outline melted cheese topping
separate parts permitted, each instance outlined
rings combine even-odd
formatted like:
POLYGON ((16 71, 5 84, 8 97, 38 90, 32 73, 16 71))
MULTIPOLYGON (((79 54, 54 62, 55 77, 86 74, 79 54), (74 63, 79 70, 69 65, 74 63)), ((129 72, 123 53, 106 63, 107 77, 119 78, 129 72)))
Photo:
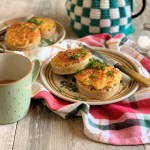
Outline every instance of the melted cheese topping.
POLYGON ((51 32, 55 31, 56 27, 56 22, 53 20, 49 18, 43 18, 45 17, 41 18, 36 17, 32 19, 31 20, 31 21, 35 21, 34 20, 38 22, 37 26, 39 29, 42 35, 43 34, 47 34, 51 32))
POLYGON ((81 62, 87 58, 91 58, 92 57, 92 53, 91 55, 90 51, 87 50, 82 48, 79 49, 79 48, 75 49, 69 49, 65 51, 60 51, 56 56, 52 58, 50 62, 51 64, 59 67, 63 67, 72 65, 77 64, 81 62))
POLYGON ((110 88, 114 86, 115 85, 119 84, 122 78, 122 75, 119 70, 115 68, 112 66, 108 66, 104 67, 105 68, 99 70, 97 69, 91 68, 93 69, 86 69, 82 71, 75 75, 76 80, 77 80, 83 84, 83 85, 87 86, 91 86, 97 90, 100 90, 106 87, 110 88))
POLYGON ((5 40, 8 44, 16 46, 24 46, 34 43, 38 42, 41 38, 40 32, 38 28, 37 28, 35 24, 24 22, 19 22, 15 23, 9 27, 6 33, 5 40))

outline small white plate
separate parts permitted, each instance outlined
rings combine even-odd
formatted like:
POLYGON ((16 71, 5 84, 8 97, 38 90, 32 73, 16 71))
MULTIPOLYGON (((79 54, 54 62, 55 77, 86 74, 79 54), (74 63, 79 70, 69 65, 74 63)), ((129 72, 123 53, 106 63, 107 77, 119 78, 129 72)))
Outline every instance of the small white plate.
MULTIPOLYGON (((53 45, 58 43, 60 42, 65 38, 66 32, 63 26, 62 25, 62 24, 55 20, 56 24, 56 31, 53 37, 48 39, 51 41, 53 41, 54 44, 51 45, 53 45)), ((21 21, 25 21, 27 17, 19 17, 21 18, 17 18, 4 21, 1 23, 0 24, 0 32, 1 32, 6 29, 11 25, 16 22, 21 21)), ((42 39, 39 45, 39 47, 43 47, 48 46, 48 44, 47 46, 45 42, 42 46, 43 41, 42 39)), ((1 43, 3 38, 3 37, 0 36, 1 41, 0 39, 1 43)), ((6 36, 4 35, 6 34, 2 35, 2 36, 6 36)))
MULTIPOLYGON (((119 92, 115 95, 109 99, 105 100, 106 101, 98 100, 91 99, 81 94, 77 91, 72 91, 72 89, 76 89, 75 86, 75 81, 73 76, 71 75, 65 76, 57 75, 53 73, 49 64, 50 59, 54 56, 52 56, 46 60, 41 67, 40 76, 41 80, 46 88, 52 93, 58 97, 71 102, 77 102, 82 101, 87 103, 91 105, 102 105, 114 103, 118 102, 125 99, 133 94, 138 89, 139 85, 139 83, 133 80, 129 77, 126 74, 122 73, 123 77, 123 80, 122 85, 119 92), (71 90, 70 88, 71 86, 71 90)), ((114 60, 119 63, 124 65, 138 72, 139 72, 138 67, 129 59, 123 55, 115 51, 105 49, 103 50, 96 48, 97 51, 114 60)))
MULTIPOLYGON (((39 46, 36 47, 31 50, 27 51, 14 51, 8 50, 5 44, 4 37, 5 37, 5 33, 1 35, 0 36, 0 48, 2 44, 2 46, 5 50, 6 48, 5 52, 12 53, 18 53, 27 57, 31 56, 35 56, 42 62, 46 60, 49 56, 51 53, 51 48, 49 48, 61 42, 65 38, 66 32, 63 26, 58 21, 54 21, 56 22, 56 29, 55 33, 56 32, 53 37, 48 40, 55 42, 51 45, 46 45, 46 43, 42 41, 44 41, 44 39, 42 39, 39 45, 39 46)), ((23 21, 27 19, 27 17, 20 17, 22 18, 17 18, 4 21, 1 23, 0 24, 0 33, 4 31, 6 31, 7 28, 12 24, 19 21, 23 21)))
MULTIPOLYGON (((38 48, 46 47, 47 46, 51 46, 60 42, 65 38, 66 34, 66 32, 63 26, 62 25, 62 24, 55 20, 56 24, 56 29, 55 33, 53 37, 48 39, 49 40, 53 42, 51 45, 49 45, 43 40, 45 39, 41 39, 41 43, 40 41, 38 48)), ((25 21, 27 17, 21 17, 19 18, 11 19, 4 21, 1 23, 0 24, 0 33, 7 30, 8 27, 14 23, 20 21, 25 21)), ((3 41, 5 34, 1 34, 3 35, 0 35, 0 42, 1 46, 3 44, 5 47, 5 42, 3 41)), ((34 49, 33 50, 33 51, 37 49, 36 48, 34 49)), ((24 52, 26 52, 25 50, 24 52)))

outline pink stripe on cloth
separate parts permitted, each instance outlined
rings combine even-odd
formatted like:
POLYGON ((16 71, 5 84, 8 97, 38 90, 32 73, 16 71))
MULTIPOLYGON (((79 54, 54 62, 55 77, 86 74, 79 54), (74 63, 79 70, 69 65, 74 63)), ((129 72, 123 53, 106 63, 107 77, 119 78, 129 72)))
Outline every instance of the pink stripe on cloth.
POLYGON ((116 35, 112 38, 116 38, 120 39, 120 40, 124 38, 126 36, 122 33, 120 33, 116 35))
POLYGON ((122 47, 121 45, 120 51, 121 53, 126 54, 132 57, 141 63, 142 66, 149 72, 150 72, 150 59, 141 54, 137 51, 131 47, 124 45, 122 47))
POLYGON ((133 127, 128 127, 128 131, 126 128, 121 130, 111 130, 110 133, 111 137, 109 141, 111 145, 112 144, 116 145, 117 142, 118 144, 119 145, 135 145, 136 142, 136 144, 140 144, 144 143, 142 141, 141 135, 142 137, 141 132, 141 127, 139 126, 135 126, 133 127))
POLYGON ((104 47, 105 43, 105 41, 111 38, 112 37, 108 34, 96 34, 98 35, 93 35, 95 36, 91 35, 87 36, 83 38, 81 38, 78 40, 85 42, 87 42, 85 43, 91 46, 95 46, 104 47))
POLYGON ((135 114, 137 113, 150 114, 150 108, 149 110, 150 102, 150 98, 147 99, 143 99, 138 101, 131 102, 128 100, 129 101, 125 103, 122 101, 112 104, 106 105, 100 106, 102 107, 96 106, 94 106, 90 108, 90 111, 89 111, 92 116, 96 119, 102 119, 106 118, 107 115, 109 118, 109 120, 113 120, 118 119, 124 114, 127 113, 131 113, 135 114))
POLYGON ((46 91, 40 91, 40 92, 33 97, 33 98, 38 99, 44 99, 46 104, 48 108, 54 111, 56 111, 72 103, 67 101, 66 101, 59 98, 51 94, 50 92, 46 91))
POLYGON ((102 107, 96 106, 90 108, 90 113, 94 118, 99 119, 104 119, 106 115, 107 116, 108 116, 110 120, 114 120, 120 118, 123 114, 127 112, 134 113, 135 113, 135 110, 132 109, 130 103, 126 103, 118 102, 118 103, 106 105, 100 106, 102 107))
POLYGON ((149 59, 146 57, 144 57, 141 61, 142 66, 150 73, 150 59, 149 59))

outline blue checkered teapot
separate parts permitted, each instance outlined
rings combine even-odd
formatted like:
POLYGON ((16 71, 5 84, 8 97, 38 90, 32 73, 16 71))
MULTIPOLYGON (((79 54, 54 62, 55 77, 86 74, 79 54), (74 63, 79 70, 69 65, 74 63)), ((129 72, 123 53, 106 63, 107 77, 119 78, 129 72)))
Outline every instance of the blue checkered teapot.
POLYGON ((132 16, 134 5, 133 0, 67 0, 66 5, 66 6, 68 17, 70 21, 71 26, 74 30, 77 35, 81 37, 91 34, 104 33, 108 33, 112 35, 114 35, 118 33, 123 33, 127 36, 132 33, 134 32, 134 27, 132 21, 132 19, 137 17, 138 16, 144 11, 146 4, 146 0, 143 0, 143 4, 141 10, 136 14, 132 16))

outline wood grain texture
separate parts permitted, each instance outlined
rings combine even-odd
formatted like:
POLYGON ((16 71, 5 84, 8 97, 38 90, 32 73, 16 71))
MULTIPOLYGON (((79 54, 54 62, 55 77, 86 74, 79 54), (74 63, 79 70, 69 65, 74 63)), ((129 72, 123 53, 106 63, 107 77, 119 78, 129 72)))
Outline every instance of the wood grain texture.
MULTIPOLYGON (((40 102, 32 102, 31 108, 29 113, 24 119, 19 122, 18 122, 15 140, 14 143, 14 150, 67 150, 118 150, 130 150, 131 148, 130 146, 126 147, 127 146, 119 146, 121 147, 103 144, 93 141, 86 137, 83 132, 83 123, 81 117, 77 117, 73 118, 73 117, 67 119, 63 119, 49 110, 40 102)), ((144 146, 132 146, 132 150, 144 150, 144 146)))
MULTIPOLYGON (((113 150, 150 150, 150 145, 128 146, 116 146, 108 145, 96 142, 91 140, 84 135, 83 123, 81 117, 69 118, 65 120, 60 117, 50 110, 45 106, 40 102, 42 101, 37 102, 33 101, 29 112, 26 117, 17 123, 9 125, 0 125, 0 150, 52 150, 113 150)), ((66 0, 0 0, 0 20, 4 20, 10 18, 14 18, 22 16, 27 16, 31 14, 38 16, 46 16, 55 19, 60 22, 64 26, 67 33, 66 39, 70 38, 71 39, 77 39, 77 37, 74 33, 70 27, 66 14, 65 5, 66 0)), ((135 29, 136 32, 130 36, 131 39, 136 40, 142 28, 144 22, 150 22, 150 1, 147 0, 147 6, 145 12, 138 18, 134 19, 135 29)), ((136 0, 136 11, 138 11, 141 6, 141 0, 136 0)))
POLYGON ((17 123, 13 123, 15 124, 5 125, 0 125, 0 150, 12 150, 14 140, 15 136, 16 127, 17 123))

